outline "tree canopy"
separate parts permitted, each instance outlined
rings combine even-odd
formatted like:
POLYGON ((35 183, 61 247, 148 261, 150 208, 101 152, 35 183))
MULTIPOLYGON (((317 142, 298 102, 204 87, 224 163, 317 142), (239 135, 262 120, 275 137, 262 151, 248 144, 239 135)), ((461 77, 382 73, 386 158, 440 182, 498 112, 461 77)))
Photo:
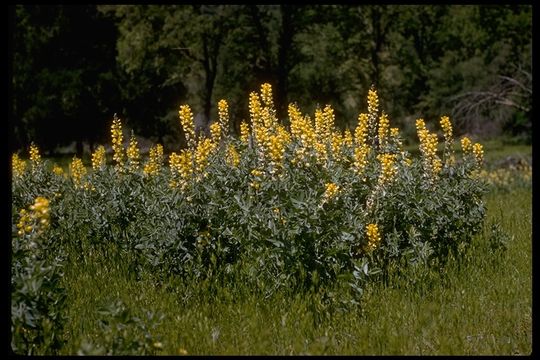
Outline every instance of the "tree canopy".
POLYGON ((225 98, 229 104, 233 131, 238 132, 240 120, 248 119, 248 95, 266 81, 273 85, 278 118, 285 121, 288 102, 296 102, 305 113, 330 103, 335 110, 337 126, 351 127, 360 112, 366 111, 365 97, 370 86, 375 85, 392 121, 412 130, 415 117, 436 118, 449 114, 457 126, 457 132, 495 135, 503 131, 513 135, 530 135, 532 94, 532 6, 518 5, 234 5, 193 5, 15 5, 13 25, 12 119, 15 148, 23 148, 33 141, 48 151, 76 140, 77 144, 105 142, 114 112, 124 118, 137 133, 174 148, 181 146, 182 138, 178 123, 178 107, 189 103, 205 126, 217 117, 217 101, 225 98))

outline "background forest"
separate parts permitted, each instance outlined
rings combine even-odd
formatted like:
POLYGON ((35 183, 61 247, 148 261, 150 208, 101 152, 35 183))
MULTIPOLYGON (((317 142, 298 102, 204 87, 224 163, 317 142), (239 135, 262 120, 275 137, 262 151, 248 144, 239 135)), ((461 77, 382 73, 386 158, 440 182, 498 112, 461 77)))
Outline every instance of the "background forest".
POLYGON ((514 5, 371 5, 361 6, 327 5, 300 6, 290 5, 48 5, 18 5, 11 8, 11 73, 12 151, 26 149, 33 140, 46 154, 53 155, 70 144, 79 156, 108 141, 110 124, 115 113, 137 134, 165 146, 166 151, 177 150, 184 142, 178 120, 179 105, 189 104, 194 110, 198 124, 203 127, 217 118, 217 101, 225 98, 230 105, 231 131, 238 133, 240 122, 249 118, 246 93, 257 90, 264 81, 273 85, 278 118, 285 121, 288 102, 296 102, 304 112, 310 113, 329 104, 335 109, 337 127, 353 127, 360 112, 365 112, 365 99, 371 84, 377 88, 382 106, 388 113, 392 122, 404 130, 409 142, 415 139, 414 121, 418 117, 433 119, 445 113, 451 117, 457 135, 472 134, 478 138, 500 136, 520 142, 530 142, 532 89, 532 6, 514 5))

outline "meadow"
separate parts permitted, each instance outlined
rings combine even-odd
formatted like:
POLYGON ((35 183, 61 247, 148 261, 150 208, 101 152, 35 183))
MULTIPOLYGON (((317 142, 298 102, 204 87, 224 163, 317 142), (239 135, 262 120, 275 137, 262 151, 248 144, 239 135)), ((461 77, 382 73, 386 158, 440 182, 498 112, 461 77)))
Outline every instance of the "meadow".
POLYGON ((454 142, 450 120, 443 116, 437 125, 417 120, 419 149, 413 157, 402 145, 398 129, 389 127, 388 116, 379 109, 374 89, 368 95, 368 112, 360 115, 354 134, 335 130, 331 107, 317 110, 313 120, 290 105, 288 127, 279 124, 273 115, 271 86, 264 84, 260 94, 250 93, 251 126, 243 125, 240 140, 227 135, 227 102, 219 102, 220 121, 213 124, 207 137, 196 135, 189 107, 182 106, 178 115, 189 147, 168 157, 169 168, 158 145, 143 162, 133 139, 124 143, 120 119, 114 119, 111 130, 113 159, 108 161, 103 148, 96 151, 87 165, 74 157, 67 171, 40 157, 38 147, 31 147, 28 161, 13 157, 12 347, 17 354, 86 354, 230 355, 234 354, 475 355, 531 354, 532 346, 532 188, 529 146, 505 146, 495 141, 482 145, 465 138, 454 142), (508 156, 526 161, 497 169, 508 156))

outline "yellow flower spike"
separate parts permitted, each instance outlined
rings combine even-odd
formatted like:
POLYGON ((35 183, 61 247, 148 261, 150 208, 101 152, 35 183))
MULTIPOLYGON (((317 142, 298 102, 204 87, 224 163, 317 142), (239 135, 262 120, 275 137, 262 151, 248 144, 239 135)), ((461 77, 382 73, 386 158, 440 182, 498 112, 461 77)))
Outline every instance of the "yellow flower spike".
POLYGON ((187 184, 189 179, 193 173, 193 164, 192 155, 190 151, 184 148, 180 153, 181 154, 172 153, 169 158, 169 163, 171 171, 173 178, 171 182, 171 186, 174 187, 179 186, 177 187, 184 188, 187 184))
POLYGON ((249 126, 245 121, 242 121, 240 125, 240 139, 242 143, 247 144, 248 144, 249 140, 250 133, 249 126))
POLYGON ((464 154, 469 154, 472 150, 472 144, 471 140, 467 137, 463 137, 461 140, 461 147, 464 154))
POLYGON ((362 174, 364 170, 368 163, 368 159, 367 158, 370 151, 370 147, 365 144, 363 145, 355 148, 354 153, 354 170, 358 175, 362 174))
POLYGON ((394 138, 398 137, 399 135, 399 129, 397 127, 394 127, 390 128, 390 136, 394 138))
POLYGON ((272 87, 269 83, 265 83, 261 85, 261 97, 263 102, 266 107, 272 110, 274 107, 272 96, 272 87))
POLYGON ((377 158, 381 164, 381 171, 378 180, 381 185, 387 184, 393 180, 395 175, 397 172, 397 168, 395 165, 395 160, 396 154, 378 154, 377 158))
POLYGON ((221 139, 222 129, 220 124, 216 122, 215 122, 210 125, 210 130, 211 138, 214 143, 219 144, 219 143, 221 139))
POLYGON ((132 131, 129 144, 127 151, 127 156, 129 164, 129 170, 133 173, 137 171, 139 166, 140 152, 139 153, 138 143, 135 136, 134 135, 132 131))
POLYGON ((215 148, 216 145, 209 139, 205 139, 199 142, 196 149, 195 148, 194 157, 195 170, 199 175, 203 175, 205 169, 208 164, 208 159, 210 155, 215 148))
POLYGON ((115 114, 111 128, 112 146, 114 154, 113 155, 113 160, 116 161, 116 169, 121 172, 123 171, 124 159, 123 137, 122 126, 120 119, 115 114))
POLYGON ((181 125, 184 131, 185 137, 189 148, 194 149, 196 144, 195 131, 194 123, 193 118, 193 114, 189 105, 181 105, 179 111, 179 117, 181 125))
POLYGON ((442 116, 440 122, 441 127, 443 130, 445 141, 450 142, 452 141, 452 126, 450 120, 448 116, 442 116))
POLYGON ((105 148, 103 145, 99 145, 92 155, 92 169, 96 171, 101 169, 105 166, 106 162, 106 153, 105 148))
POLYGON ((254 92, 251 92, 249 98, 249 109, 251 121, 253 128, 257 127, 262 126, 262 122, 261 115, 262 107, 258 94, 254 92))
POLYGON ((472 147, 472 151, 473 153, 478 167, 482 165, 483 161, 483 154, 484 156, 483 147, 480 143, 475 143, 472 147))
POLYGON ((343 138, 342 139, 343 145, 350 147, 353 145, 353 137, 351 131, 348 129, 346 129, 343 134, 343 138))
POLYGON ((26 167, 26 163, 24 160, 20 159, 18 155, 13 153, 12 158, 12 174, 15 178, 20 177, 23 175, 26 167))
POLYGON ((377 224, 368 224, 366 227, 366 235, 368 239, 368 242, 364 250, 370 252, 376 249, 379 245, 381 241, 381 237, 377 224))
POLYGON ((73 180, 76 189, 77 188, 82 188, 83 186, 83 177, 86 175, 87 171, 83 164, 81 160, 75 156, 72 161, 70 165, 70 168, 71 176, 73 180))
POLYGON ((355 130, 355 143, 357 146, 361 146, 367 143, 367 136, 368 132, 369 120, 368 114, 362 113, 360 113, 358 119, 358 124, 355 130))
POLYGON ((161 169, 163 162, 163 147, 161 144, 157 144, 150 148, 149 159, 143 170, 144 174, 149 175, 156 175, 161 169))
POLYGON ((229 118, 228 105, 226 100, 223 99, 218 102, 218 116, 219 122, 221 129, 222 134, 225 136, 229 135, 228 134, 228 130, 229 118))
POLYGON ((229 165, 233 167, 237 167, 240 162, 240 156, 236 150, 233 144, 229 144, 227 149, 226 162, 229 165))
POLYGON ((387 139, 389 130, 389 120, 387 115, 383 112, 379 118, 378 136, 379 140, 379 149, 383 149, 387 143, 387 139))
POLYGON ((32 168, 32 172, 36 170, 39 164, 41 164, 41 155, 40 155, 38 147, 32 142, 30 146, 29 155, 30 153, 30 160, 32 168))

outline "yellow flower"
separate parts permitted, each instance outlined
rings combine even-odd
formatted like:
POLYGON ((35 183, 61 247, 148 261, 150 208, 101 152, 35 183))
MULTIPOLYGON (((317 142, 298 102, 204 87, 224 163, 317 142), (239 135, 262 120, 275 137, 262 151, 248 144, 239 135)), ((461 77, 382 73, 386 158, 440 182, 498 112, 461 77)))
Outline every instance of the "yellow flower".
POLYGON ((71 175, 75 186, 75 188, 82 188, 83 186, 83 178, 86 174, 87 171, 83 164, 81 160, 75 156, 72 161, 71 165, 70 166, 71 175))
POLYGON ((229 116, 228 109, 228 105, 226 100, 223 99, 218 102, 218 114, 219 122, 221 129, 221 133, 227 136, 228 132, 229 116))
POLYGON ((244 121, 242 121, 240 125, 240 139, 242 143, 247 144, 248 144, 250 132, 249 129, 249 125, 244 121))
POLYGON ((327 202, 328 200, 332 199, 338 195, 340 188, 339 186, 334 183, 326 183, 325 186, 326 187, 325 192, 323 195, 323 203, 327 202))
POLYGON ((440 122, 441 127, 443 130, 445 141, 450 142, 452 141, 452 126, 450 120, 448 116, 442 116, 440 122))
POLYGON ((342 138, 343 145, 347 146, 349 147, 353 145, 353 137, 351 131, 348 129, 346 129, 343 134, 343 140, 342 138))
POLYGON ((49 202, 47 198, 41 197, 37 197, 33 205, 29 206, 29 210, 21 209, 19 222, 17 223, 18 233, 19 236, 23 236, 35 230, 39 233, 45 230, 49 225, 49 202))
POLYGON ((483 147, 480 143, 476 143, 472 146, 472 150, 477 164, 477 166, 481 166, 483 162, 483 156, 484 154, 483 147))
POLYGON ((22 176, 25 170, 26 164, 25 160, 20 159, 18 155, 13 153, 12 158, 12 172, 14 177, 18 177, 22 176))
POLYGON ((398 137, 399 135, 399 129, 397 127, 394 127, 390 128, 390 136, 394 138, 398 137))
POLYGON ((261 97, 264 104, 267 108, 272 109, 274 108, 274 106, 272 98, 272 88, 270 84, 269 83, 265 83, 261 85, 261 97))
POLYGON ((397 168, 395 165, 395 160, 396 154, 384 154, 379 154, 377 157, 381 164, 381 171, 378 180, 379 184, 383 185, 393 180, 395 175, 397 172, 397 168))
POLYGON ((375 250, 381 241, 381 238, 377 224, 368 224, 366 227, 366 235, 368 239, 368 242, 365 248, 366 251, 371 251, 375 250))
POLYGON ((29 152, 30 154, 30 160, 32 168, 32 171, 36 170, 39 164, 41 164, 41 155, 40 155, 38 147, 33 143, 31 143, 29 152))
POLYGON ((381 149, 386 145, 389 129, 389 120, 387 115, 383 112, 379 118, 379 126, 378 130, 379 144, 379 148, 381 149))
POLYGON ((143 170, 144 174, 149 175, 156 175, 160 170, 162 166, 163 162, 163 147, 161 144, 157 144, 150 148, 149 159, 145 166, 143 170))
POLYGON ((53 167, 52 171, 55 175, 60 176, 64 174, 64 172, 62 168, 55 164, 53 167))
POLYGON ((378 113, 378 105, 379 107, 378 99, 378 95, 376 89, 372 86, 368 92, 368 113, 371 115, 375 115, 375 117, 378 113))
POLYGON ((361 146, 365 144, 366 144, 367 136, 368 132, 369 120, 368 114, 362 113, 360 113, 358 119, 358 124, 355 130, 355 142, 357 146, 361 146))
POLYGON ((370 147, 369 146, 364 144, 355 148, 354 153, 354 171, 358 174, 362 174, 364 170, 368 163, 368 162, 367 158, 370 151, 370 147))
POLYGON ((170 185, 173 187, 178 186, 184 188, 187 184, 189 179, 193 172, 193 164, 192 155, 190 151, 184 148, 180 153, 181 154, 172 153, 169 158, 169 163, 173 179, 172 180, 170 185))
POLYGON ((226 163, 231 166, 236 167, 237 167, 240 162, 240 157, 233 144, 229 144, 228 148, 227 149, 226 163))
POLYGON ((94 153, 92 155, 92 166, 95 171, 102 169, 105 166, 106 162, 105 154, 105 150, 104 146, 100 145, 101 146, 98 146, 94 153))
POLYGON ((202 174, 208 163, 208 159, 211 153, 215 149, 215 144, 209 139, 205 139, 199 142, 196 149, 195 148, 194 157, 195 169, 197 173, 202 174))
POLYGON ((221 133, 222 129, 220 124, 216 122, 215 122, 210 125, 210 132, 212 141, 217 144, 220 142, 221 137, 221 133))
POLYGON ((464 154, 469 154, 472 150, 472 144, 471 140, 467 137, 463 137, 461 140, 461 147, 464 154))
POLYGON ((129 166, 130 172, 135 172, 138 168, 139 164, 140 154, 137 141, 136 138, 132 132, 129 144, 127 151, 127 157, 129 162, 129 166))
POLYGON ((113 158, 116 162, 116 167, 118 171, 123 171, 124 159, 123 138, 122 127, 120 119, 115 114, 111 128, 112 143, 113 153, 114 151, 113 158))
POLYGON ((185 136, 187 144, 192 150, 195 146, 195 131, 192 111, 189 105, 181 105, 179 111, 179 116, 181 125, 184 131, 185 136))

